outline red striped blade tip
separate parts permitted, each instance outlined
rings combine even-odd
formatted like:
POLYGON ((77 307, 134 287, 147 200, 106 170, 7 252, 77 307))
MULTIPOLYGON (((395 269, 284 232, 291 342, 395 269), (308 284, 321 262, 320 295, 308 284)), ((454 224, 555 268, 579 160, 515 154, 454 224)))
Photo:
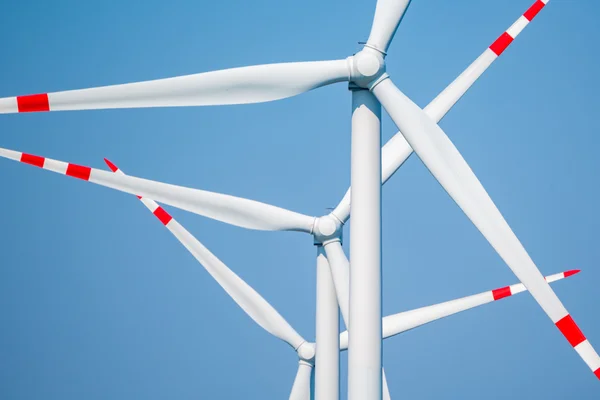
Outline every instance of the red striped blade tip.
POLYGON ((569 270, 564 272, 564 277, 566 278, 572 276, 582 271, 578 269, 574 269, 576 270, 569 270))
POLYGON ((106 163, 111 170, 112 172, 116 172, 118 169, 118 167, 109 160, 106 158, 104 158, 105 163, 106 163))

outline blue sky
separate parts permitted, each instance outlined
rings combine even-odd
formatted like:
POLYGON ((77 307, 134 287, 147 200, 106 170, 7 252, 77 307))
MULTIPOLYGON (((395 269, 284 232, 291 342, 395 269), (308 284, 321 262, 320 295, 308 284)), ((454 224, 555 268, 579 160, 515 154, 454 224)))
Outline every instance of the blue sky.
MULTIPOLYGON (((253 323, 168 232, 131 196, 3 160, 0 166, 2 219, 0 285, 0 397, 8 399, 186 399, 287 399, 297 364, 295 353, 253 323)), ((600 318, 597 310, 600 273, 597 231, 600 226, 596 114, 600 105, 597 48, 600 5, 591 0, 553 0, 441 123, 472 167, 545 275, 580 267, 583 273, 553 286, 592 344, 600 347, 600 318)), ((324 1, 282 2, 273 0, 200 2, 149 0, 142 5, 66 1, 6 3, 0 17, 0 42, 4 61, 0 66, 0 97, 151 79, 252 64, 341 58, 356 52, 369 33, 375 1, 324 1)), ((337 203, 349 185, 350 95, 344 83, 278 102, 246 106, 77 112, 1 116, 1 146, 104 169, 102 157, 109 157, 128 174, 240 196, 318 216, 337 203)), ((443 320, 386 341, 383 356, 393 398, 597 399, 599 384, 530 296, 525 294, 443 320)), ((384 314, 390 314, 516 283, 515 277, 414 156, 383 188, 384 314)), ((414 0, 388 53, 388 71, 399 87, 423 107, 531 5, 531 0, 502 2, 414 0)), ((248 231, 169 209, 193 234, 276 307, 305 338, 314 339, 315 253, 311 238, 303 234, 248 231)), ((397 131, 386 115, 383 130, 384 141, 397 131)), ((342 392, 346 389, 346 356, 342 356, 342 392)))

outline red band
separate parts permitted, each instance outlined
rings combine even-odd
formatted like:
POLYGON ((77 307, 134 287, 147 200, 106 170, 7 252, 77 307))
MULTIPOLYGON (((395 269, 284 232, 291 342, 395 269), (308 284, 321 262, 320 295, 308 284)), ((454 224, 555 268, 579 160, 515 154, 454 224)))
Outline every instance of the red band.
POLYGON ((159 206, 154 212, 154 215, 166 226, 172 219, 172 218, 163 208, 159 206))
POLYGON ((490 47, 490 49, 498 56, 500 56, 504 51, 511 43, 514 39, 507 33, 505 31, 490 47))
POLYGON ((24 163, 32 165, 38 167, 43 168, 45 160, 45 158, 37 156, 24 153, 22 153, 20 161, 24 163))
POLYGON ((600 378, 600 368, 598 369, 594 372, 594 373, 599 380, 600 378))
POLYGON ((91 173, 91 168, 74 164, 69 164, 66 173, 66 175, 87 181, 88 181, 91 173))
POLYGON ((557 327, 566 338, 573 347, 575 347, 581 343, 586 340, 584 335, 574 321, 570 315, 567 316, 558 321, 556 324, 557 327))
POLYGON ((499 300, 503 298, 508 297, 512 295, 510 288, 509 286, 502 288, 494 290, 492 292, 494 300, 499 300))
POLYGON ((34 94, 36 95, 18 96, 17 98, 18 112, 41 112, 50 110, 49 105, 48 94, 34 94))
POLYGON ((522 15, 529 21, 530 21, 542 10, 545 5, 545 3, 540 0, 538 0, 522 15))

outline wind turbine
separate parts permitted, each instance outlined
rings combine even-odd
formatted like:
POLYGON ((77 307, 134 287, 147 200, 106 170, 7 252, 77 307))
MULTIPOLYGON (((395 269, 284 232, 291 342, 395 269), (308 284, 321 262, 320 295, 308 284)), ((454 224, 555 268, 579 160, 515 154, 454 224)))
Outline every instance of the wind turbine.
MULTIPOLYGON (((166 79, 97 88, 14 97, 0 99, 0 113, 117 108, 237 104, 277 100, 337 82, 348 81, 353 94, 352 139, 352 185, 354 189, 331 214, 318 219, 254 201, 125 176, 112 176, 108 173, 79 166, 42 161, 42 167, 131 193, 140 195, 225 222, 253 229, 302 231, 312 234, 323 247, 330 266, 338 302, 346 323, 352 331, 349 356, 349 395, 351 399, 381 398, 381 303, 380 182, 388 179, 414 149, 421 160, 509 266, 596 375, 600 377, 600 359, 549 286, 476 177, 453 144, 437 124, 445 114, 545 5, 548 1, 538 0, 460 76, 422 111, 395 86, 385 71, 385 54, 410 1, 406 0, 378 0, 370 37, 362 50, 344 60, 275 64, 239 68, 166 79), (380 151, 380 102, 401 131, 380 151), (343 223, 347 220, 349 210, 355 218, 351 228, 351 258, 353 262, 348 285, 348 265, 339 243, 343 223)), ((334 327, 323 328, 323 343, 333 344, 332 333, 334 327)), ((27 156, 25 161, 37 165, 41 160, 27 156)), ((324 285, 323 293, 332 291, 332 285, 324 285)), ((334 308, 321 303, 324 312, 334 308)))
MULTIPOLYGON (((290 395, 289 400, 308 400, 313 399, 312 376, 314 372, 315 359, 319 360, 315 350, 315 343, 310 343, 300 336, 297 332, 266 300, 215 256, 177 221, 153 200, 137 196, 146 207, 176 238, 197 260, 247 315, 270 334, 285 342, 295 350, 300 360, 290 395)), ((383 340, 446 317, 523 292, 527 290, 522 283, 509 286, 430 306, 424 307, 387 316, 382 320, 383 340)), ((577 274, 581 270, 570 270, 544 278, 551 283, 577 274)), ((348 350, 348 330, 340 333, 339 346, 340 351, 348 350)), ((106 158, 105 162, 114 173, 124 176, 124 172, 106 158)), ((330 366, 321 364, 319 368, 326 368, 330 366)), ((323 257, 321 253, 317 262, 323 257)))
MULTIPOLYGON (((144 205, 196 259, 245 313, 267 332, 291 346, 297 354, 299 361, 298 368, 290 394, 290 400, 311 400, 313 392, 311 381, 315 363, 319 358, 315 350, 315 343, 308 342, 281 316, 273 306, 215 256, 200 242, 165 210, 153 200, 137 196, 144 205)), ((515 284, 470 296, 387 316, 382 320, 383 338, 386 339, 446 317, 526 291, 524 284, 515 284)), ((551 283, 578 274, 580 270, 570 270, 546 277, 547 282, 551 283)), ((340 333, 339 351, 348 350, 348 331, 340 333)), ((106 163, 115 174, 124 175, 123 171, 106 158, 106 163)))

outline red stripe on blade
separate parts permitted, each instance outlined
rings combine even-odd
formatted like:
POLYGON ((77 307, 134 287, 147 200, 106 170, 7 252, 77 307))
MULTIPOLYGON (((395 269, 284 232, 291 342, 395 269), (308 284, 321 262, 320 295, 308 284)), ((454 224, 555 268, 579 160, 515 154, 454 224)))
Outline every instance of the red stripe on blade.
POLYGON ((586 340, 584 335, 569 314, 556 323, 557 327, 566 338, 573 347, 575 347, 581 343, 586 340))
POLYGON ((166 226, 172 219, 172 218, 162 207, 158 207, 154 212, 154 215, 166 226))
POLYGON ((569 270, 564 272, 564 277, 566 278, 576 274, 582 271, 580 270, 569 270))
POLYGON ((503 298, 508 297, 512 295, 510 288, 509 286, 502 288, 493 290, 492 292, 494 300, 499 300, 503 298))
POLYGON ((594 373, 599 380, 600 378, 600 368, 598 369, 594 372, 594 373))
POLYGON ((74 164, 69 164, 66 173, 66 175, 88 181, 91 173, 91 168, 74 164))
POLYGON ((36 95, 18 96, 17 98, 18 112, 41 112, 50 110, 49 105, 48 94, 34 94, 36 95))
POLYGON ((505 31, 490 47, 490 49, 498 56, 500 56, 504 51, 511 43, 514 39, 507 33, 505 31))
POLYGON ((540 0, 537 0, 523 15, 526 19, 530 21, 542 10, 545 5, 545 3, 540 0))
POLYGON ((45 158, 37 156, 24 153, 23 152, 20 161, 24 163, 32 165, 38 167, 43 168, 45 160, 45 158))

